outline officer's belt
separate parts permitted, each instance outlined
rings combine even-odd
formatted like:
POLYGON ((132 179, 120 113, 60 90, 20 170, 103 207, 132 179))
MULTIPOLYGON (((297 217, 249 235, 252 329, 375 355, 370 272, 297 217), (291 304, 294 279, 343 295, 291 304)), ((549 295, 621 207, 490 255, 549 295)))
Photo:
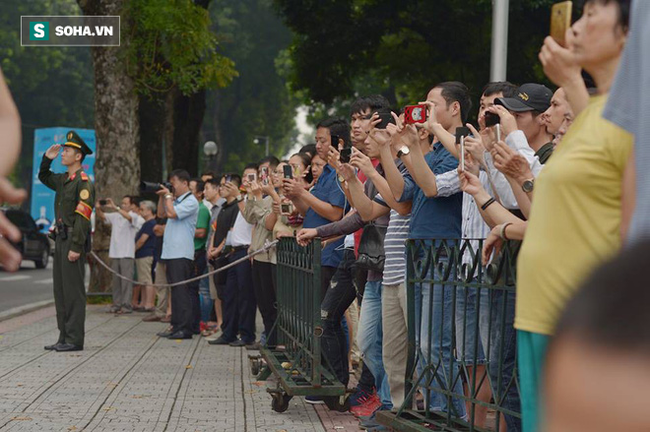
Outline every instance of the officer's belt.
POLYGON ((63 226, 56 225, 55 228, 55 230, 57 234, 63 232, 61 231, 65 231, 68 234, 72 233, 72 227, 63 225, 63 226))

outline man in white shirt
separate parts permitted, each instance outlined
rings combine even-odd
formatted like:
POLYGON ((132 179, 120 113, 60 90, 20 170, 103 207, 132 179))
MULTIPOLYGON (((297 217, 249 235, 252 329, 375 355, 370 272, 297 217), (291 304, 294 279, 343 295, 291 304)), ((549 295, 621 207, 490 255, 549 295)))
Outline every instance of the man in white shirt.
MULTIPOLYGON (((131 210, 132 203, 129 195, 122 198, 120 207, 116 206, 112 199, 107 199, 104 206, 97 204, 96 209, 97 216, 113 227, 112 228, 109 251, 109 258, 111 258, 111 266, 115 272, 130 279, 134 278, 135 236, 144 222, 143 218, 131 210), (109 213, 105 213, 103 209, 111 209, 116 211, 109 213)), ((113 275, 113 303, 108 313, 128 314, 132 312, 132 303, 133 286, 131 282, 113 275)))

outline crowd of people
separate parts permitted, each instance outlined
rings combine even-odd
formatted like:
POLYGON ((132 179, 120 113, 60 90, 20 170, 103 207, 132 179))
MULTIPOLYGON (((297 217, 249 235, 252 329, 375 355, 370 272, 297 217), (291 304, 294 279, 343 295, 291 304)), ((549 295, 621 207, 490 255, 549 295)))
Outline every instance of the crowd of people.
MULTIPOLYGON (((292 236, 303 247, 316 238, 321 238, 322 352, 337 379, 348 386, 352 359, 363 358, 360 379, 351 398, 351 409, 366 430, 383 430, 374 413, 403 405, 408 351, 407 288, 415 288, 419 313, 415 324, 420 354, 441 364, 431 387, 441 387, 427 398, 431 409, 468 420, 469 408, 460 397, 446 398, 444 390, 460 396, 467 391, 461 380, 445 379, 459 374, 450 358, 471 359, 466 370, 485 375, 503 374, 510 381, 518 358, 519 392, 514 385, 502 402, 506 412, 522 412, 522 419, 506 413, 501 429, 534 431, 539 423, 539 398, 546 347, 566 303, 589 272, 619 249, 631 215, 625 183, 631 169, 632 136, 601 117, 625 42, 629 12, 625 1, 591 1, 567 35, 574 54, 548 37, 539 56, 549 78, 560 86, 554 91, 539 83, 489 82, 478 99, 478 128, 467 122, 472 103, 469 90, 461 81, 435 83, 423 103, 428 114, 423 122, 412 121, 380 95, 361 96, 351 104, 350 121, 330 117, 316 124, 316 142, 283 161, 271 156, 246 166, 243 172, 193 178, 183 169, 170 173, 171 188, 160 186, 158 204, 125 196, 119 208, 111 201, 96 204, 97 216, 114 226, 109 253, 115 270, 126 277, 136 273, 142 289, 133 291, 129 283, 115 277, 111 313, 129 313, 136 308, 152 312, 144 320, 170 322, 170 327, 158 336, 184 339, 200 333, 212 344, 237 346, 276 345, 276 336, 271 330, 277 317, 274 248, 245 260, 245 256, 275 239, 292 236), (508 292, 504 320, 510 328, 489 346, 481 336, 492 323, 477 310, 491 307, 488 292, 443 297, 442 287, 428 283, 406 284, 406 239, 417 239, 435 247, 441 239, 485 240, 484 265, 498 255, 505 240, 524 240, 518 253, 516 290, 508 292), (150 287, 154 262, 156 282, 174 284, 233 263, 229 269, 201 281, 157 290, 157 303, 150 287), (383 243, 383 260, 379 262, 366 252, 378 235, 383 243), (255 332, 255 316, 258 309, 265 327, 258 343, 255 332), (499 372, 488 364, 497 350, 503 352, 499 372), (461 152, 456 129, 468 127, 461 152), (581 74, 582 68, 594 78, 588 85, 581 74)), ((472 420, 478 427, 486 425, 486 409, 477 405, 472 420)), ((489 403, 493 390, 487 384, 473 396, 489 403)), ((309 403, 320 403, 319 397, 307 397, 309 403)))
MULTIPOLYGON (((182 169, 171 172, 168 185, 159 185, 157 203, 126 195, 118 206, 110 199, 96 201, 96 217, 113 226, 109 254, 114 272, 127 278, 137 277, 139 286, 115 275, 110 313, 150 312, 143 320, 170 323, 160 337, 185 340, 201 334, 210 344, 240 347, 275 346, 277 263, 275 248, 264 248, 273 240, 290 237, 302 246, 321 238, 322 354, 337 379, 348 387, 351 370, 363 359, 359 379, 351 397, 351 410, 365 430, 388 430, 377 422, 376 412, 401 407, 405 400, 408 351, 408 289, 416 296, 415 328, 419 354, 440 364, 430 387, 438 388, 425 397, 431 410, 469 421, 469 397, 489 403, 495 390, 487 385, 470 395, 463 385, 452 360, 474 359, 465 368, 496 381, 495 373, 508 382, 518 370, 518 381, 498 403, 504 408, 501 431, 578 430, 565 422, 581 420, 556 401, 562 397, 557 382, 548 380, 568 375, 567 358, 580 362, 573 341, 631 351, 636 346, 609 315, 607 288, 616 281, 614 263, 600 270, 602 279, 587 277, 620 250, 628 234, 634 208, 636 170, 632 134, 640 127, 625 110, 628 99, 608 99, 629 33, 630 0, 587 0, 581 17, 567 31, 565 47, 548 37, 538 55, 547 77, 558 86, 554 91, 540 83, 488 82, 479 95, 477 125, 467 123, 473 102, 468 87, 459 81, 435 83, 422 103, 427 117, 421 120, 392 106, 382 95, 361 96, 351 103, 350 119, 325 118, 316 125, 315 141, 283 161, 271 155, 246 166, 242 173, 204 173, 197 179, 182 169), (517 247, 517 288, 507 292, 501 322, 508 326, 488 344, 483 336, 493 324, 483 311, 495 300, 485 291, 452 296, 435 283, 406 283, 406 243, 410 238, 435 248, 444 239, 462 239, 476 246, 483 240, 482 260, 485 265, 499 258, 506 241, 522 241, 517 247), (229 269, 198 281, 186 281, 226 265, 229 269), (265 327, 258 341, 254 322, 258 310, 265 327), (611 324, 612 332, 597 330, 598 319, 611 324), (370 252, 380 238, 381 260, 370 252), (499 372, 490 364, 497 356, 491 351, 499 351, 499 372), (152 287, 153 281, 174 287, 152 287), (558 330, 562 336, 558 341, 551 339, 558 330), (464 127, 470 134, 459 140, 464 127)), ((477 426, 487 426, 485 406, 476 405, 471 420, 477 426)), ((626 293, 643 286, 634 279, 626 293)), ((306 397, 308 403, 322 403, 318 397, 306 397)), ((462 261, 473 259, 465 252, 462 261)))

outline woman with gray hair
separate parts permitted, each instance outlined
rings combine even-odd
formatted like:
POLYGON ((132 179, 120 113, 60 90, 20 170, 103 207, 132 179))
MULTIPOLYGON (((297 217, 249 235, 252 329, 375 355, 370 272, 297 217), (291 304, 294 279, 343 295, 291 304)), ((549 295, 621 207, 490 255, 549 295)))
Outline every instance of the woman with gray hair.
POLYGON ((153 286, 152 269, 155 246, 155 236, 153 230, 156 223, 155 217, 156 211, 156 203, 146 200, 141 202, 139 206, 141 214, 145 221, 135 238, 136 244, 135 260, 136 264, 137 279, 142 287, 141 306, 135 310, 147 312, 153 312, 155 304, 155 291, 153 286))

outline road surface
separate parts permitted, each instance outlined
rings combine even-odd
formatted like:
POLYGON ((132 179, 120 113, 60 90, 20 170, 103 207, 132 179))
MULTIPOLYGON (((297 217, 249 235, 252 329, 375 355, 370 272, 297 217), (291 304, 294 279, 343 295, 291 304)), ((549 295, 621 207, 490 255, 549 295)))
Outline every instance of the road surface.
POLYGON ((0 269, 0 313, 14 308, 24 306, 33 303, 49 300, 53 300, 53 289, 52 268, 50 263, 46 269, 36 269, 33 262, 29 261, 23 261, 20 270, 14 273, 10 273, 0 269))

